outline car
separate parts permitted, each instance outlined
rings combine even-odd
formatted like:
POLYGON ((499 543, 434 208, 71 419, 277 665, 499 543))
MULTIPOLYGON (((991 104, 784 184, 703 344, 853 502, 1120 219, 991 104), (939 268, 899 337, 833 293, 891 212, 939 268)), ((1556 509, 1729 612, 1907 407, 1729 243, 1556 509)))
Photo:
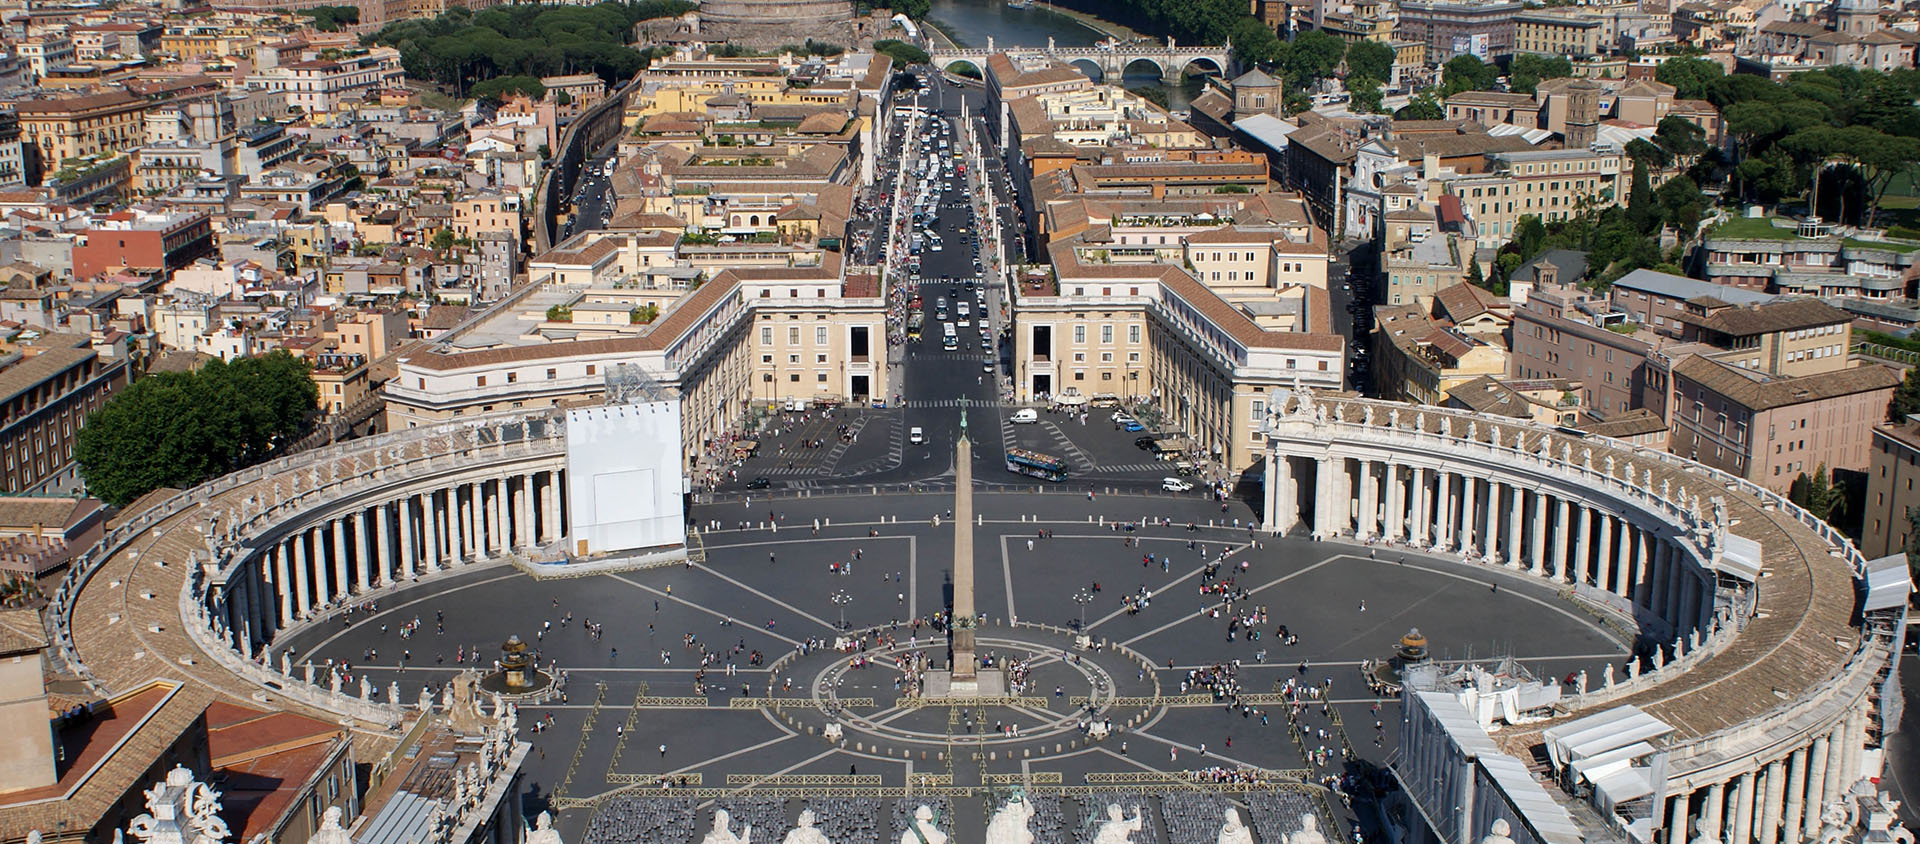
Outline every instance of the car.
POLYGON ((1136 421, 1130 420, 1123 425, 1123 429, 1128 432, 1141 432, 1146 430, 1145 426, 1136 421))
POLYGON ((908 438, 910 443, 915 444, 926 444, 926 439, 922 427, 911 427, 908 438))
POLYGON ((1133 417, 1123 411, 1115 411, 1111 416, 1112 421, 1118 424, 1123 424, 1134 421, 1133 417))
POLYGON ((1033 424, 1038 422, 1038 416, 1037 411, 1031 408, 1024 408, 1015 411, 1010 418, 1010 422, 1016 424, 1033 424))
POLYGON ((1174 492, 1187 492, 1193 489, 1194 485, 1190 482, 1177 478, 1167 477, 1163 479, 1161 488, 1165 491, 1174 492))
POLYGON ((1144 450, 1151 449, 1156 441, 1155 437, 1151 436, 1142 436, 1134 439, 1134 445, 1138 448, 1144 450))
POLYGON ((767 477, 761 476, 751 479, 746 485, 746 489, 765 489, 770 487, 771 482, 767 477))

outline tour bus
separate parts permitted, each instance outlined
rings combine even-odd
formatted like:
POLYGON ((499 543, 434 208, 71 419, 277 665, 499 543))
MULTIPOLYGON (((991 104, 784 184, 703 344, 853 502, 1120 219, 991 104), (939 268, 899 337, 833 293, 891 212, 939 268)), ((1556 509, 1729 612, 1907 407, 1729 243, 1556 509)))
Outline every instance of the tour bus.
POLYGON ((1008 471, 1055 482, 1063 481, 1067 474, 1064 461, 1053 456, 1014 447, 1006 452, 1006 464, 1008 471))
POLYGON ((915 311, 910 315, 908 326, 908 335, 910 339, 919 339, 922 335, 925 316, 924 311, 915 311))

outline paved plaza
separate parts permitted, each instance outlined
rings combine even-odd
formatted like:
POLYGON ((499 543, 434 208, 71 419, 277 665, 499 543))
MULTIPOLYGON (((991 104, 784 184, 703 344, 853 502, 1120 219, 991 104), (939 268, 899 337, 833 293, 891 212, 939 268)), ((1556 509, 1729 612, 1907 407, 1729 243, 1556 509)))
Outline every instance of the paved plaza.
MULTIPOLYGON (((903 692, 901 665, 918 653, 938 667, 947 656, 939 618, 951 599, 952 493, 746 498, 696 508, 706 559, 691 565, 569 579, 536 580, 507 565, 461 570, 385 595, 377 607, 318 622, 283 640, 299 661, 344 661, 382 690, 395 680, 409 700, 421 685, 437 688, 464 665, 490 669, 506 636, 517 634, 568 675, 565 702, 523 708, 519 722, 536 748, 525 770, 531 805, 556 807, 567 840, 580 842, 597 811, 657 813, 666 798, 691 800, 703 832, 720 798, 772 800, 793 820, 803 795, 895 801, 907 792, 956 800, 950 827, 984 829, 984 789, 1018 783, 1070 806, 1088 790, 1224 795, 1247 807, 1245 784, 1190 783, 1224 775, 1210 769, 1257 770, 1268 781, 1330 782, 1383 760, 1392 749, 1397 711, 1368 693, 1357 666, 1385 655, 1411 627, 1426 635, 1439 658, 1515 656, 1544 679, 1620 661, 1626 649, 1616 635, 1542 585, 1501 571, 1390 549, 1251 535, 1250 513, 1183 496, 992 493, 977 495, 976 568, 980 653, 1014 670, 1017 684, 1003 700, 919 705, 903 692), (1073 631, 1083 615, 1093 649, 1080 649, 1073 631), (1287 683, 1315 690, 1287 703, 1287 683), (1113 733, 1097 741, 1086 732, 1096 722, 1113 733), (839 743, 823 736, 830 723, 842 730, 839 743)), ((1345 833, 1356 820, 1335 796, 1328 801, 1345 833)), ((1091 815, 1066 811, 1063 822, 1077 831, 1091 815)))

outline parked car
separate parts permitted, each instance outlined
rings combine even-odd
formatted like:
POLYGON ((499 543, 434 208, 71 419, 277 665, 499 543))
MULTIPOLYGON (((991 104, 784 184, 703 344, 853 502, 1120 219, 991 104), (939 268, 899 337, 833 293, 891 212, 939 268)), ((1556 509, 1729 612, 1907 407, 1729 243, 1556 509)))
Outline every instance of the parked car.
POLYGON ((1030 424, 1037 423, 1038 419, 1038 415, 1037 411, 1031 408, 1023 408, 1016 411, 1010 418, 1010 422, 1017 424, 1030 424))
POLYGON ((1165 477, 1162 482, 1162 490, 1172 492, 1188 492, 1195 486, 1190 482, 1177 478, 1171 477, 1165 477))
POLYGON ((922 427, 911 427, 909 434, 909 442, 913 444, 926 444, 926 439, 922 427))
POLYGON ((1145 426, 1136 421, 1130 420, 1123 425, 1123 429, 1128 432, 1141 432, 1146 430, 1145 426))
POLYGON ((751 479, 746 485, 747 489, 765 489, 770 487, 771 483, 767 477, 762 476, 751 479))

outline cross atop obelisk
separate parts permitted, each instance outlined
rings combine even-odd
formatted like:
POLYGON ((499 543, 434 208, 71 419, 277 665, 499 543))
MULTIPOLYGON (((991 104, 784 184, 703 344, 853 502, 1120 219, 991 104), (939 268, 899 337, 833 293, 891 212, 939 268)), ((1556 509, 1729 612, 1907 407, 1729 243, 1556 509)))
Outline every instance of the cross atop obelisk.
POLYGON ((971 481, 971 444, 967 434, 967 399, 960 399, 961 416, 960 433, 956 446, 956 498, 953 510, 954 541, 953 610, 951 621, 951 674, 956 686, 976 679, 975 628, 976 612, 974 598, 973 539, 973 511, 971 481))

